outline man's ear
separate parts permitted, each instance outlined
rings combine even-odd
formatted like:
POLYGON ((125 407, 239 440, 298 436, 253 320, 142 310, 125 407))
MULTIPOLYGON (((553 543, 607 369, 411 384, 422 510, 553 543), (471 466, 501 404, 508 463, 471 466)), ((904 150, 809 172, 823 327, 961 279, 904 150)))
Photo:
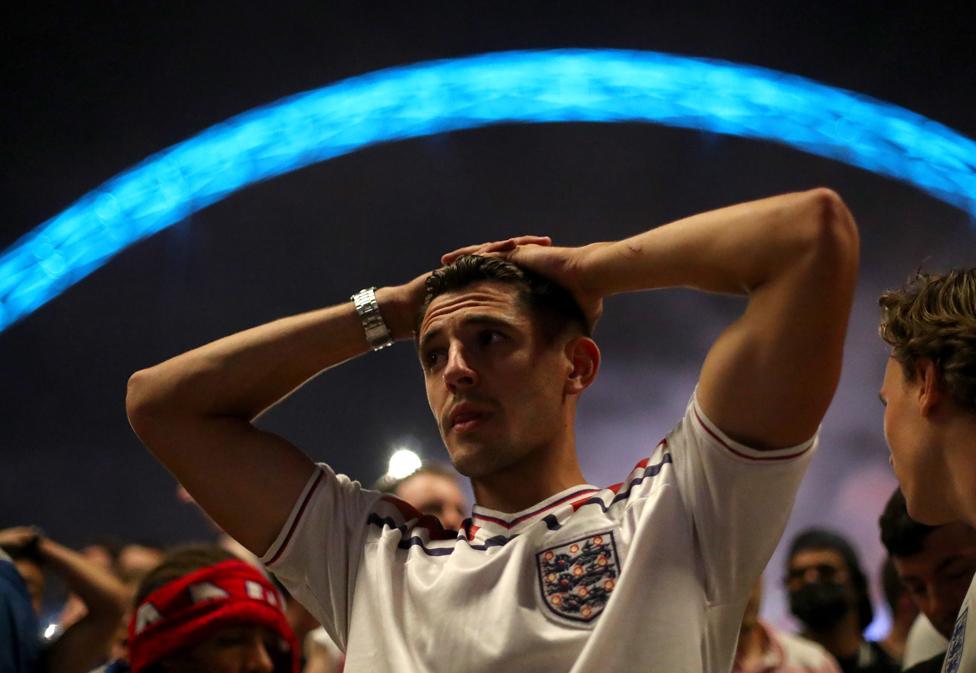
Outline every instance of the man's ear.
POLYGON ((566 379, 564 393, 571 395, 578 395, 584 390, 595 380, 600 366, 601 356, 599 348, 591 338, 584 336, 580 336, 571 340, 566 344, 565 353, 567 359, 572 366, 566 379))
POLYGON ((941 384, 941 378, 937 365, 931 359, 923 358, 916 361, 915 366, 915 373, 918 384, 918 400, 922 417, 926 417, 934 413, 939 405, 945 399, 945 392, 941 384))

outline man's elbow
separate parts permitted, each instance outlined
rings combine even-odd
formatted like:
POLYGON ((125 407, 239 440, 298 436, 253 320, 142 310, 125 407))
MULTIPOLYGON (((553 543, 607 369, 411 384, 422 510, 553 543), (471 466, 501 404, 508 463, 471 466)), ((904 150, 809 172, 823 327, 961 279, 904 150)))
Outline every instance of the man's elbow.
POLYGON ((126 392, 125 405, 129 422, 136 434, 141 437, 150 432, 164 405, 156 375, 153 369, 143 369, 132 374, 128 380, 126 392))
POLYGON ((857 272, 859 256, 859 236, 856 224, 852 215, 841 197, 831 189, 821 187, 804 193, 806 215, 800 228, 806 250, 814 256, 816 264, 826 266, 853 279, 857 272))

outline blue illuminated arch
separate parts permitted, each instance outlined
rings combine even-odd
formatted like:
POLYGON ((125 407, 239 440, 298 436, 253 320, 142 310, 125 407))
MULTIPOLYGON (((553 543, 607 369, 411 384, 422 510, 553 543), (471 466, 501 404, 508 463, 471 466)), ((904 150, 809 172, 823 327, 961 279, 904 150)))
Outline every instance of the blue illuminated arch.
POLYGON ((249 184, 378 143, 500 123, 579 122, 649 122, 774 141, 910 183, 976 216, 976 143, 942 125, 904 109, 798 77, 755 67, 648 52, 605 50, 558 50, 499 53, 419 64, 374 72, 301 94, 238 115, 149 158, 98 187, 12 245, 0 255, 0 332, 83 278, 127 246, 173 224, 249 184))

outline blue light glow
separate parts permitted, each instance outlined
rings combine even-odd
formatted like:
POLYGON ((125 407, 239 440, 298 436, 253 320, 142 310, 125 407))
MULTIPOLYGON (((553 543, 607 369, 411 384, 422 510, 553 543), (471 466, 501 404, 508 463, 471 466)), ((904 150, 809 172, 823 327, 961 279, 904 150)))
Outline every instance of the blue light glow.
POLYGON ((648 52, 605 50, 560 50, 498 53, 383 70, 347 80, 245 112, 161 152, 113 178, 33 230, 0 255, 0 332, 86 276, 127 247, 250 184, 378 143, 500 123, 587 122, 648 122, 774 141, 910 183, 944 201, 976 216, 976 143, 946 127, 907 110, 798 77, 755 67, 648 52))

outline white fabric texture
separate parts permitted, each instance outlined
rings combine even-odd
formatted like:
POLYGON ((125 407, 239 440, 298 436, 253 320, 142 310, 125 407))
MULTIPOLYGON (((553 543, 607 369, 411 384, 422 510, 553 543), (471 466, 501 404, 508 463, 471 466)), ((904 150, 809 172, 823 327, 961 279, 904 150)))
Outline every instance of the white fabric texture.
POLYGON ((493 672, 504 666, 524 673, 640 670, 651 673, 723 673, 731 668, 740 620, 749 594, 782 533, 815 442, 777 451, 756 451, 730 440, 709 421, 693 399, 679 425, 616 486, 603 489, 587 485, 574 486, 518 513, 500 513, 475 506, 472 518, 458 534, 445 532, 432 517, 422 517, 396 498, 369 491, 324 465, 314 474, 278 537, 262 560, 319 620, 346 654, 346 673, 493 672))
POLYGON ((907 669, 946 651, 948 640, 939 633, 924 614, 920 613, 916 618, 908 632, 902 663, 902 669, 907 669))

